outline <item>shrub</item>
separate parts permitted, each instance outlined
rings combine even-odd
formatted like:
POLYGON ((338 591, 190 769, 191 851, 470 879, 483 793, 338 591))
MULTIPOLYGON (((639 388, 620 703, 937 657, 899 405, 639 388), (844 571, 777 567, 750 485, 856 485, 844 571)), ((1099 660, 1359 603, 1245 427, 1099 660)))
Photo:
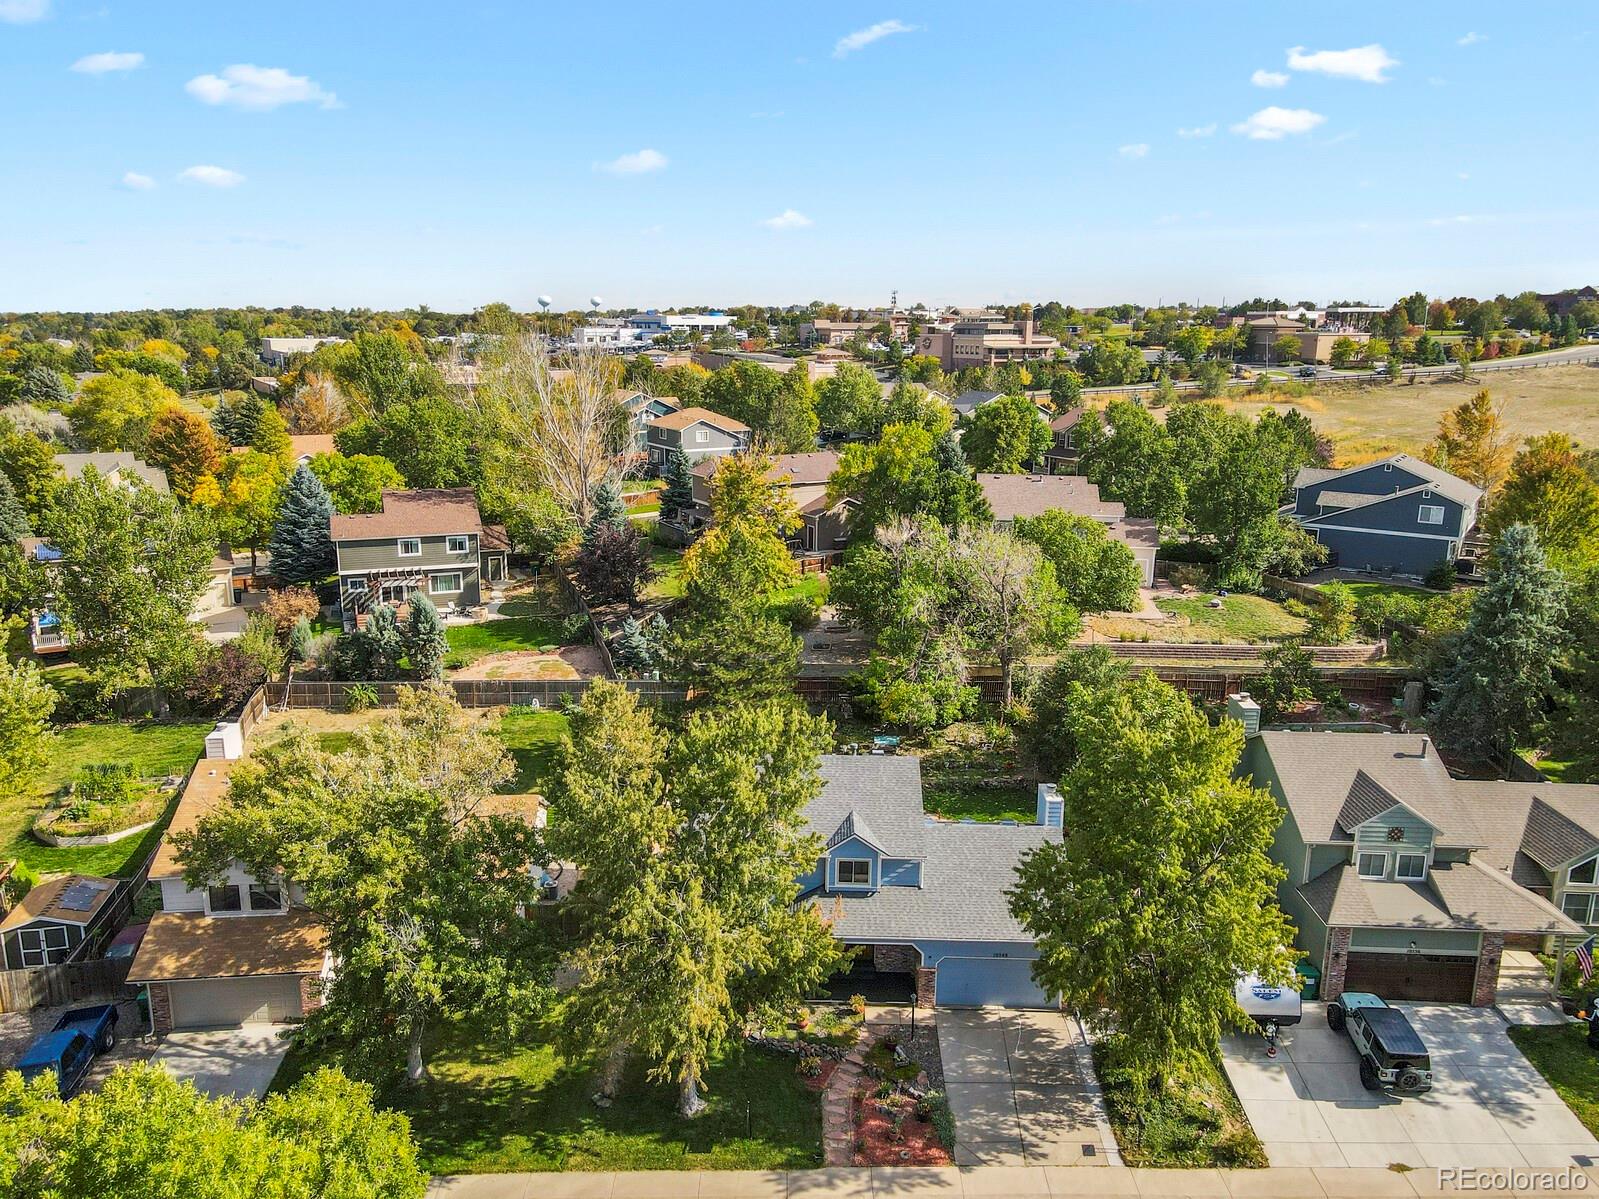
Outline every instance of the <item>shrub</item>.
POLYGON ((1339 645, 1348 639, 1354 622, 1355 599, 1353 590, 1345 583, 1330 582, 1321 587, 1322 597, 1311 613, 1307 635, 1316 645, 1339 645))
POLYGON ((301 619, 309 621, 320 615, 321 605, 314 591, 307 587, 292 586, 272 590, 258 611, 265 614, 280 635, 286 633, 301 619))
POLYGON ((304 659, 308 664, 324 667, 330 666, 335 656, 337 643, 341 640, 341 634, 335 630, 329 630, 312 636, 305 648, 304 659))
POLYGON ((823 1065, 822 1060, 818 1054, 808 1052, 800 1054, 796 1063, 796 1075, 807 1078, 815 1078, 821 1076, 823 1065))
POLYGON ((849 997, 848 1003, 850 1009, 856 1018, 864 1018, 867 1006, 867 1002, 863 994, 854 994, 849 997))
POLYGON ((1453 590, 1458 577, 1454 562, 1447 557, 1435 563, 1426 573, 1424 580, 1427 587, 1437 591, 1447 592, 1453 590))
POLYGON ((797 632, 802 632, 815 628, 819 621, 822 604, 820 598, 801 595, 797 595, 774 606, 773 615, 788 624, 790 628, 797 632))
POLYGON ((0 895, 7 907, 14 906, 39 882, 39 875, 23 861, 17 861, 12 864, 11 871, 0 884, 0 895))
POLYGON ((1202 589, 1209 580, 1209 567, 1200 563, 1173 563, 1168 569, 1168 580, 1174 587, 1202 589))
POLYGON ((133 799, 136 788, 137 776, 132 766, 125 763, 86 764, 79 772, 72 789, 74 800, 83 804, 94 803, 117 804, 133 799))
POLYGON ((365 683, 356 683, 345 688, 345 710, 350 713, 358 713, 371 710, 378 705, 378 696, 375 686, 365 683))
MULTIPOLYGON (((191 711, 215 714, 231 712, 240 706, 266 678, 266 672, 260 662, 247 651, 245 640, 242 636, 220 646, 207 646, 182 692, 184 703, 191 711)), ((266 636, 272 638, 269 629, 266 636)), ((276 651, 281 655, 281 646, 276 651)))
POLYGON ((1424 619, 1427 597, 1420 594, 1414 596, 1382 593, 1369 593, 1356 601, 1354 615, 1356 626, 1362 634, 1373 637, 1381 637, 1392 623, 1420 626, 1424 619))
POLYGON ((918 1102, 917 1109, 918 1117, 931 1123, 936 1134, 946 1150, 953 1152, 956 1143, 954 1119, 945 1092, 941 1091, 931 1091, 918 1102))

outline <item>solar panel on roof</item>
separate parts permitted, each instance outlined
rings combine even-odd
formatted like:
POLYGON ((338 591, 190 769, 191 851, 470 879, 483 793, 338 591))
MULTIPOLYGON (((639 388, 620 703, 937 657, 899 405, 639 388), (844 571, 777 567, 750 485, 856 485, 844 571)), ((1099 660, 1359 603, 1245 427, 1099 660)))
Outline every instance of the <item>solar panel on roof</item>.
POLYGON ((113 884, 104 882, 83 880, 73 884, 64 891, 59 902, 63 908, 80 911, 86 910, 92 906, 97 896, 113 884))

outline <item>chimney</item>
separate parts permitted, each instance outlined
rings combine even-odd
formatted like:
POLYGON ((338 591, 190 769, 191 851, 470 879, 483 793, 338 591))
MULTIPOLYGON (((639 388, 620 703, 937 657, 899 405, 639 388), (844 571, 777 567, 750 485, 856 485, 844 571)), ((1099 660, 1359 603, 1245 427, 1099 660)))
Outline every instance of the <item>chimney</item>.
POLYGON ((1037 787, 1037 810, 1036 823, 1041 826, 1059 828, 1063 827, 1063 800, 1055 783, 1040 782, 1037 787))
POLYGON ((1260 732, 1261 720, 1261 711, 1259 705, 1246 693, 1240 692, 1228 696, 1226 703, 1227 715, 1243 724, 1246 737, 1253 736, 1260 732))

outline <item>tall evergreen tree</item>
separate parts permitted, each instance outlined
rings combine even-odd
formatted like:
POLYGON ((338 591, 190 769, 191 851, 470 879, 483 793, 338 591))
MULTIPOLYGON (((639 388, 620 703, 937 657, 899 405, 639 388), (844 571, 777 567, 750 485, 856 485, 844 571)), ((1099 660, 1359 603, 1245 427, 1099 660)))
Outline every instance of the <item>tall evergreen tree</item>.
POLYGON ((417 592, 409 597, 407 618, 402 637, 406 654, 419 678, 426 680, 442 679, 444 661, 449 649, 443 621, 432 601, 424 594, 417 592))
POLYGON ((289 583, 310 584, 322 581, 335 569, 335 553, 330 534, 330 520, 334 512, 333 503, 325 487, 307 465, 302 463, 296 469, 285 490, 283 502, 269 544, 273 574, 289 583))
POLYGON ((686 454, 679 448, 675 448, 670 452, 665 471, 666 484, 661 497, 660 520, 675 521, 693 505, 692 470, 686 454))
POLYGON ((619 484, 613 479, 607 479, 595 489, 593 496, 593 514, 584 530, 585 543, 593 539, 604 525, 620 529, 626 526, 626 509, 619 484))
POLYGON ((405 648, 399 627, 396 609, 392 605, 380 603, 370 613, 364 625, 355 632, 336 641, 336 668, 340 678, 352 680, 391 680, 396 676, 399 660, 405 648))
POLYGON ((1430 731, 1442 746, 1466 758, 1485 761, 1504 756, 1531 739, 1553 687, 1553 664, 1564 645, 1565 586, 1561 574, 1549 565, 1531 526, 1514 524, 1503 532, 1495 549, 1493 572, 1487 584, 1475 594, 1467 623, 1442 674, 1434 681, 1441 694, 1430 715, 1430 731))
POLYGON ((42 365, 29 366, 22 374, 21 395, 24 401, 46 410, 59 408, 71 400, 71 395, 63 379, 57 371, 42 365))

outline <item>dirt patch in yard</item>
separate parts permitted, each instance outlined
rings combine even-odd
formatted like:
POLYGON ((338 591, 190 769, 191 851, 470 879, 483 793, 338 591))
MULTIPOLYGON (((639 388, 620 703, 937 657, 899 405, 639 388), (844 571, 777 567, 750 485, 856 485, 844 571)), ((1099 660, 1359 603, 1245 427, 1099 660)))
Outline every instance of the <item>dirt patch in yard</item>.
POLYGON ((449 677, 453 680, 499 679, 569 679, 605 677, 605 666, 599 650, 591 645, 572 645, 547 653, 535 651, 512 651, 487 655, 466 667, 450 672, 449 677))
MULTIPOLYGON (((85 1083, 85 1089, 97 1089, 118 1066, 149 1060, 157 1047, 155 1041, 144 1037, 145 1026, 135 1000, 118 1002, 119 1017, 115 1032, 116 1042, 111 1051, 96 1058, 85 1083)), ((59 1017, 70 1008, 90 1006, 106 999, 87 999, 70 1005, 40 1007, 27 1012, 0 1013, 0 1069, 10 1069, 37 1036, 51 1028, 59 1017)))

